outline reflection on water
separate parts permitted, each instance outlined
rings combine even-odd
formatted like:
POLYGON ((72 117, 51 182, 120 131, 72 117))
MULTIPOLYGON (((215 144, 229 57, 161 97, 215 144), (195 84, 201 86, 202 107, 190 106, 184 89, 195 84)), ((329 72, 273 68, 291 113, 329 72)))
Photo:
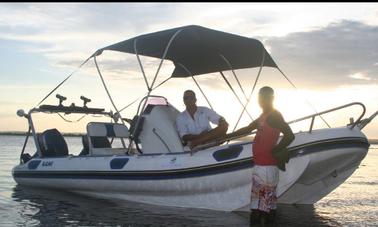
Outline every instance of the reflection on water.
MULTIPOLYGON (((106 226, 110 225, 143 226, 249 226, 249 214, 244 212, 223 212, 207 210, 157 206, 123 201, 114 201, 88 197, 73 193, 15 186, 13 189, 12 197, 14 201, 22 205, 19 214, 22 220, 18 224, 32 225, 35 224, 46 226, 53 224, 56 225, 76 225, 83 226, 102 225, 106 226)), ((312 205, 302 205, 298 206, 286 205, 280 205, 278 209, 277 223, 284 226, 323 225, 336 225, 338 224, 330 219, 319 216, 312 205)))
POLYGON ((61 192, 57 192, 46 190, 24 188, 16 186, 12 195, 16 202, 28 204, 27 210, 35 210, 23 217, 26 219, 33 219, 42 225, 48 225, 52 223, 59 225, 65 225, 69 224, 80 225, 126 225, 135 226, 137 225, 150 226, 228 226, 232 224, 241 225, 246 223, 244 218, 235 214, 223 212, 210 212, 202 210, 154 206, 123 201, 119 202, 87 197, 73 193, 61 192))
MULTIPOLYGON (((249 226, 249 214, 237 212, 223 212, 207 210, 157 206, 130 202, 95 198, 68 192, 22 187, 16 184, 11 175, 11 170, 18 162, 19 150, 23 142, 23 137, 8 137, 0 136, 0 226, 142 226, 249 226)), ((361 164, 359 169, 343 184, 333 192, 314 205, 279 205, 276 222, 278 226, 378 226, 378 186, 378 151, 377 146, 372 146, 368 154, 361 164)), ((80 138, 67 138, 68 142, 73 142, 74 146, 80 148, 80 138)))

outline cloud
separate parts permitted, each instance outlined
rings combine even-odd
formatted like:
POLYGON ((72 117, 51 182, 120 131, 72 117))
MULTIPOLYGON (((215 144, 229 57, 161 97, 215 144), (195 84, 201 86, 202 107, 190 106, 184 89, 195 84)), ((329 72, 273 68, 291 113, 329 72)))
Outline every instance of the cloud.
POLYGON ((285 72, 295 81, 302 86, 307 87, 331 87, 346 84, 362 84, 367 83, 367 80, 377 81, 378 77, 378 68, 373 66, 378 58, 378 47, 377 43, 378 37, 378 26, 368 25, 360 22, 343 20, 344 21, 332 23, 323 28, 307 32, 303 32, 293 33, 283 37, 267 38, 266 43, 270 47, 273 58, 280 67, 285 72))
POLYGON ((361 73, 355 73, 351 75, 348 76, 351 78, 361 80, 366 80, 368 81, 373 80, 369 77, 368 77, 365 75, 361 73))
MULTIPOLYGON (((23 43, 21 51, 30 52, 42 55, 48 59, 50 65, 65 68, 76 68, 91 54, 97 49, 138 35, 169 28, 191 24, 198 24, 208 27, 245 36, 254 37, 263 40, 275 60, 294 82, 301 86, 328 87, 341 84, 356 83, 366 83, 366 80, 358 80, 349 76, 358 72, 375 81, 377 76, 377 52, 375 42, 377 38, 377 26, 359 22, 346 20, 328 25, 329 21, 334 21, 335 18, 344 17, 350 12, 353 18, 364 18, 359 12, 373 6, 366 4, 360 4, 357 11, 353 5, 343 5, 343 12, 335 11, 341 5, 331 4, 326 8, 320 4, 310 5, 292 4, 288 5, 256 4, 198 4, 144 3, 140 4, 130 3, 66 4, 42 3, 40 4, 2 4, 0 11, 0 39, 15 40, 23 43), (327 12, 333 10, 334 14, 329 13, 320 18, 314 16, 314 8, 323 9, 327 12), (282 37, 270 37, 278 34, 289 34, 282 37), (320 26, 325 25, 314 30, 314 25, 320 26), (306 31, 292 33, 299 30, 306 31)), ((100 66, 115 78, 124 75, 127 67, 126 74, 140 75, 139 66, 120 58, 103 61, 100 66)), ((222 80, 207 80, 203 79, 203 83, 211 87, 221 86, 222 80)), ((251 84, 255 76, 251 77, 249 73, 241 72, 241 76, 245 83, 251 84)), ((96 72, 94 68, 89 73, 96 72)))
POLYGON ((146 3, 102 3, 90 4, 82 3, 78 4, 66 3, 57 4, 51 3, 42 3, 40 4, 3 4, 0 8, 0 39, 20 41, 30 43, 22 49, 27 52, 40 53, 49 59, 52 64, 62 61, 73 60, 81 60, 92 54, 95 50, 113 43, 138 35, 174 27, 182 26, 190 24, 197 24, 246 36, 254 36, 268 31, 274 26, 274 22, 281 21, 277 15, 284 16, 278 9, 268 5, 254 4, 231 4, 214 4, 210 3, 198 4, 146 3))

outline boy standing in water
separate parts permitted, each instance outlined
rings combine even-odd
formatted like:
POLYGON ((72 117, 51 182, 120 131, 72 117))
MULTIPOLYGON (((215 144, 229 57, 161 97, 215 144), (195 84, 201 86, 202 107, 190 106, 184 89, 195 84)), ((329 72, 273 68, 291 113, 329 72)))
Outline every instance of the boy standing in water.
POLYGON ((285 121, 279 111, 275 110, 273 106, 274 92, 272 88, 266 86, 260 89, 258 98, 259 104, 263 112, 260 117, 247 126, 227 135, 231 137, 245 134, 257 129, 253 145, 253 158, 254 164, 252 178, 251 203, 251 224, 258 223, 264 224, 274 220, 277 200, 276 194, 276 190, 278 182, 279 172, 277 165, 280 169, 285 170, 285 164, 288 160, 288 153, 286 148, 294 139, 294 135, 290 127, 285 121), (277 143, 281 131, 284 136, 278 145, 277 143))

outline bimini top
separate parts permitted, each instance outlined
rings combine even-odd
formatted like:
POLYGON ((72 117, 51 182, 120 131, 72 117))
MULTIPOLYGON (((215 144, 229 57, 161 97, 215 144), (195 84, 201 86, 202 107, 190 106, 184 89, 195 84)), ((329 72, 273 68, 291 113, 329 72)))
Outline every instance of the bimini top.
POLYGON ((254 39, 232 34, 210 29, 200 26, 190 25, 152 33, 139 36, 108 46, 98 50, 98 54, 105 50, 110 50, 136 54, 158 58, 162 59, 167 46, 169 46, 165 58, 170 60, 176 65, 171 77, 187 77, 193 75, 197 75, 222 71, 230 70, 230 64, 233 69, 250 68, 263 66, 274 67, 278 67, 275 63, 260 41, 254 39), (170 46, 168 45, 171 40, 170 46))

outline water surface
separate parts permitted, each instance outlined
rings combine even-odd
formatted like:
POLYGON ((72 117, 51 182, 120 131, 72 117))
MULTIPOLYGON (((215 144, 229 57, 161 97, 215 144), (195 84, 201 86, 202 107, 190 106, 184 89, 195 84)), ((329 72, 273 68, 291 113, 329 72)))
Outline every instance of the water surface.
MULTIPOLYGON (((224 212, 196 209, 166 207, 149 205, 131 202, 100 199, 68 192, 25 188, 17 185, 11 176, 11 169, 18 163, 19 156, 24 140, 23 136, 0 136, 0 226, 125 226, 249 226, 249 218, 246 213, 224 212)), ((330 194, 314 205, 278 205, 278 211, 277 222, 279 226, 378 226, 378 146, 372 145, 367 155, 355 173, 344 183, 330 194)), ((80 138, 71 137, 66 138, 70 151, 77 154, 81 149, 81 143, 80 138)), ((33 141, 29 141, 27 152, 34 154, 33 141)))

